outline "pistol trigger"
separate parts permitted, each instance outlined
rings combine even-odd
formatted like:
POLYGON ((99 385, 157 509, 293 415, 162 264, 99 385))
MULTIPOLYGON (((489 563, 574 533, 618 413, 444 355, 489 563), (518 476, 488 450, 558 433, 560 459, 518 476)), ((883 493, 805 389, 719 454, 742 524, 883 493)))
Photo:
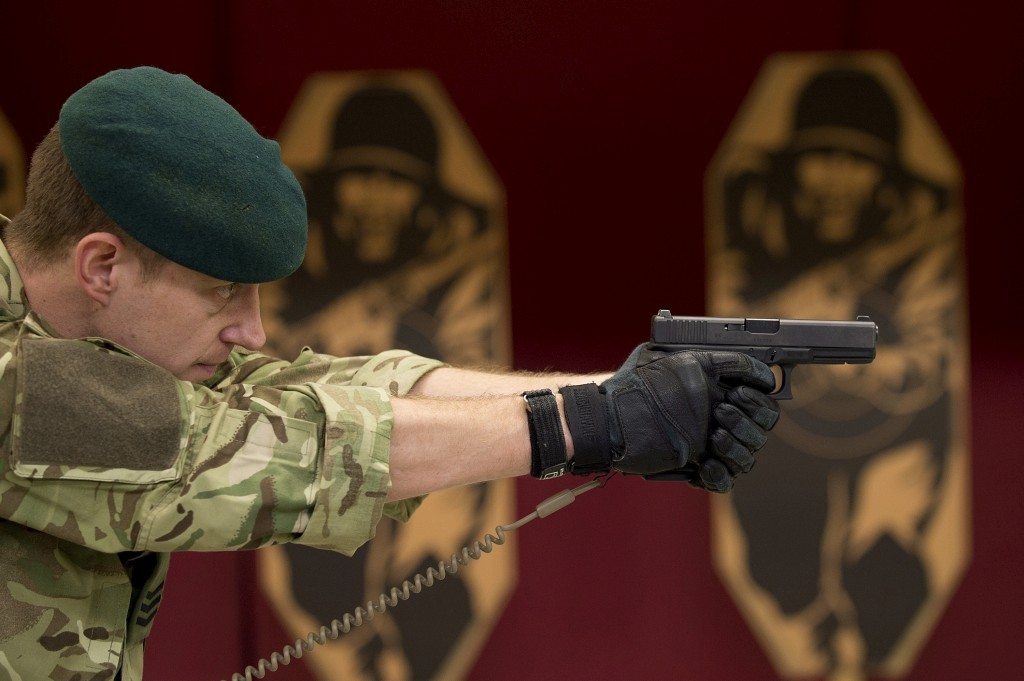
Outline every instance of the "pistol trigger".
POLYGON ((781 383, 775 392, 771 393, 772 397, 777 400, 789 400, 793 399, 791 387, 791 372, 795 369, 795 365, 779 365, 782 373, 781 383))

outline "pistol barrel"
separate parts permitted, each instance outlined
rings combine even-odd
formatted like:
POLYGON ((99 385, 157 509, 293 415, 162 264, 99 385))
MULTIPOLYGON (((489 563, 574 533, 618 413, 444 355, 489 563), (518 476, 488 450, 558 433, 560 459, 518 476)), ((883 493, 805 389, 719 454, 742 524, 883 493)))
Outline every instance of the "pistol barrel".
POLYGON ((674 316, 667 310, 662 310, 652 318, 651 342, 657 345, 682 346, 686 349, 719 350, 745 352, 771 364, 827 363, 869 363, 875 358, 878 326, 867 317, 860 317, 855 321, 837 321, 674 316))

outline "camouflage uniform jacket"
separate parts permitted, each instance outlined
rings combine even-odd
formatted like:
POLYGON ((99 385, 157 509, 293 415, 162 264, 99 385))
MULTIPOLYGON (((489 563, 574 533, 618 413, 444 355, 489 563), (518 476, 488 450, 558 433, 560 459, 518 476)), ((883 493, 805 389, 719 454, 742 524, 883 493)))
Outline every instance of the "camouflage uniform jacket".
POLYGON ((27 306, 21 280, 6 249, 0 242, 0 411, 3 415, 0 449, 0 680, 140 680, 143 642, 149 632, 159 603, 171 551, 245 549, 291 541, 350 554, 371 537, 382 514, 405 521, 420 501, 384 503, 389 486, 389 443, 392 421, 389 395, 403 394, 425 373, 441 363, 394 350, 372 357, 339 359, 305 350, 292 362, 238 351, 203 385, 179 381, 160 368, 105 340, 59 340, 27 306))

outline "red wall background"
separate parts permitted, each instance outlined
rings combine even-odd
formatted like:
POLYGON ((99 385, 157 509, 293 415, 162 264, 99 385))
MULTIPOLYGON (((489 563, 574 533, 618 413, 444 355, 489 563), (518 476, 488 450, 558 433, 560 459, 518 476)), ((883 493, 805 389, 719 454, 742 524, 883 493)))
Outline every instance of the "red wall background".
MULTIPOLYGON (((1021 290, 1022 162, 1020 91, 1024 84, 1023 15, 1018 4, 846 1, 692 3, 670 2, 378 2, 363 0, 329 3, 176 0, 173 4, 0 2, 4 54, 0 62, 0 107, 29 151, 44 136, 66 96, 93 77, 114 68, 147 63, 187 74, 229 100, 266 135, 275 135, 303 80, 314 71, 381 68, 426 68, 437 74, 507 187, 515 362, 518 369, 592 370, 614 366, 647 332, 648 316, 660 306, 698 315, 704 308, 703 173, 765 58, 777 51, 886 49, 899 57, 964 169, 972 371, 974 556, 969 571, 909 677, 915 680, 1013 678, 1024 665, 1024 599, 1021 586, 1024 381, 1021 290)), ((525 679, 772 679, 771 666, 711 569, 707 498, 687 488, 619 480, 562 513, 528 527, 519 537, 520 583, 471 676, 475 681, 525 679)), ((285 640, 256 594, 251 555, 178 555, 147 656, 148 679, 225 678, 285 640)), ((523 513, 560 486, 522 479, 517 490, 523 513)), ((302 678, 289 669, 270 678, 302 678)))

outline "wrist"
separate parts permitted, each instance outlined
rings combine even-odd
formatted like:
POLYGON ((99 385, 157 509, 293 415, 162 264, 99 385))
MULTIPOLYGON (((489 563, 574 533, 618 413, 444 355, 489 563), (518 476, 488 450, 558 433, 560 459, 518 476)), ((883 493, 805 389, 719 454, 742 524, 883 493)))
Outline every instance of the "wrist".
POLYGON ((610 435, 607 396, 593 383, 565 386, 559 391, 564 400, 563 405, 567 429, 574 444, 574 455, 568 470, 576 475, 585 475, 609 470, 611 465, 611 439, 610 435))
POLYGON ((556 397, 550 389, 526 391, 522 395, 525 405, 531 451, 531 475, 536 478, 547 479, 564 475, 567 470, 567 448, 565 434, 567 430, 562 409, 556 397))

